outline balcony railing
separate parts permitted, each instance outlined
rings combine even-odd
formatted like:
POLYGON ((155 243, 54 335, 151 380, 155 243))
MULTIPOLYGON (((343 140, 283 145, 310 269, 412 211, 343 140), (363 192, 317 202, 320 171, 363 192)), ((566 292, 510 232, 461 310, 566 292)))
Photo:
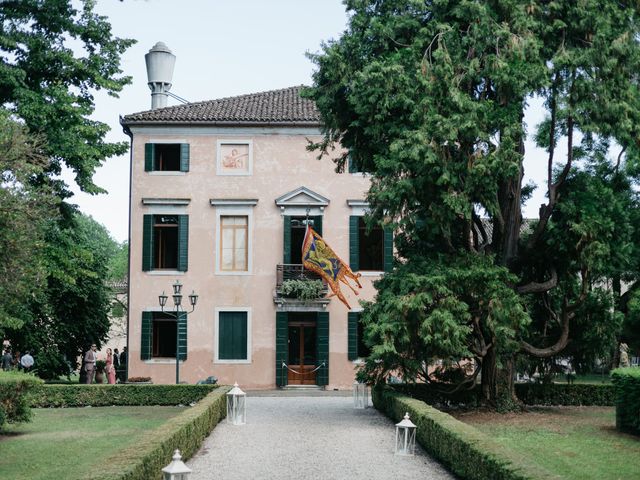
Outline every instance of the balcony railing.
POLYGON ((294 280, 311 281, 318 280, 322 281, 322 278, 317 274, 306 269, 300 264, 279 264, 276 268, 276 286, 274 294, 274 301, 280 309, 290 311, 315 311, 326 308, 330 301, 326 296, 328 292, 328 288, 325 282, 322 283, 324 287, 319 298, 303 300, 289 296, 285 296, 282 291, 283 283, 288 280, 294 280))

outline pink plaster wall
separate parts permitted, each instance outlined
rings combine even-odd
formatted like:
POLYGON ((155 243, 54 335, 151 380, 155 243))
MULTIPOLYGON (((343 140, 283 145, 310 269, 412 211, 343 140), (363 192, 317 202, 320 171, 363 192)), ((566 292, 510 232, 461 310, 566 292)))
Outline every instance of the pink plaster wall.
MULTIPOLYGON (((329 199, 323 218, 323 236, 338 254, 348 262, 349 207, 346 199, 364 199, 369 183, 365 177, 348 173, 336 174, 329 158, 318 161, 315 154, 307 151, 307 136, 283 134, 240 136, 206 134, 166 136, 160 130, 152 135, 134 132, 130 241, 131 245, 129 353, 129 376, 152 376, 154 383, 173 383, 175 379, 175 360, 140 361, 141 311, 157 309, 157 295, 164 290, 169 295, 173 281, 179 279, 184 285, 185 295, 195 290, 200 296, 197 308, 188 318, 188 358, 181 366, 181 380, 193 383, 210 375, 216 375, 222 384, 237 382, 245 388, 273 388, 275 384, 275 327, 276 307, 273 301, 276 265, 282 263, 283 241, 283 219, 274 199, 303 185, 329 199), (183 213, 189 214, 189 269, 183 274, 164 274, 142 272, 142 223, 144 213, 152 213, 149 207, 141 204, 144 197, 159 198, 190 198, 190 203, 183 213), (251 275, 215 275, 216 208, 210 205, 210 198, 241 199, 259 199, 253 210, 253 228, 249 233, 253 242, 251 275), (214 316, 216 307, 251 307, 252 363, 231 365, 214 363, 214 316), (190 172, 180 175, 155 175, 144 172, 144 143, 161 139, 190 143, 190 172), (216 176, 217 139, 231 139, 253 141, 253 174, 249 176, 216 176)), ((328 308, 330 315, 330 368, 328 389, 348 389, 354 381, 354 364, 347 359, 347 308, 334 297, 328 308)), ((359 299, 373 299, 374 290, 371 284, 376 277, 362 277, 363 288, 359 299)), ((357 297, 346 288, 342 288, 352 307, 358 307, 357 297)))

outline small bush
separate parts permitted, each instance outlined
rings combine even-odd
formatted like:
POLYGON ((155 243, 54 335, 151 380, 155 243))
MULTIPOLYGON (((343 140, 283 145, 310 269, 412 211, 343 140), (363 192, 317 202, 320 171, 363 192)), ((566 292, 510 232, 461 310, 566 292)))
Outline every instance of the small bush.
POLYGON ((612 380, 616 390, 616 426, 619 430, 637 435, 640 435, 640 368, 635 367, 615 369, 612 373, 612 380))
POLYGON ((44 382, 32 375, 18 372, 0 372, 0 430, 5 423, 11 423, 28 422, 32 415, 29 402, 29 391, 36 388, 40 384, 44 382))
POLYGON ((467 425, 421 401, 400 394, 387 387, 376 387, 373 393, 373 401, 377 409, 385 413, 395 421, 399 421, 405 412, 409 413, 413 423, 417 425, 416 438, 423 448, 461 478, 467 480, 545 480, 556 479, 560 477, 538 466, 524 456, 500 446, 489 437, 471 426, 467 425))
POLYGON ((33 389, 29 394, 33 406, 47 408, 98 406, 109 406, 113 405, 124 406, 169 405, 187 405, 198 402, 218 386, 213 385, 75 385, 41 385, 33 389))
POLYGON ((313 300, 319 298, 324 295, 324 283, 320 280, 303 280, 289 279, 282 282, 281 291, 282 295, 288 298, 294 298, 302 300, 313 300))

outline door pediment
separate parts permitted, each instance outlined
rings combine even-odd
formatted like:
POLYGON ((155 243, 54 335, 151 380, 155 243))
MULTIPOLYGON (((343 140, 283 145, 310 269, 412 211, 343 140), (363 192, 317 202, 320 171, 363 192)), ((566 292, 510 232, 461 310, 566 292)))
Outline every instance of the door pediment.
POLYGON ((329 205, 329 199, 319 194, 304 186, 298 188, 279 197, 275 201, 276 205, 280 208, 282 215, 288 215, 292 216, 299 215, 322 215, 325 207, 329 205))

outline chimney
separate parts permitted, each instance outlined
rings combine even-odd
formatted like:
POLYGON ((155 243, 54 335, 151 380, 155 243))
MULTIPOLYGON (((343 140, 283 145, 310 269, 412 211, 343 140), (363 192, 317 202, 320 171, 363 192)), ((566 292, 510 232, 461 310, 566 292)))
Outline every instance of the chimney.
POLYGON ((167 99, 169 90, 171 89, 173 72, 176 58, 167 46, 162 42, 158 42, 145 56, 148 80, 148 85, 151 90, 151 109, 163 108, 167 106, 167 99))

